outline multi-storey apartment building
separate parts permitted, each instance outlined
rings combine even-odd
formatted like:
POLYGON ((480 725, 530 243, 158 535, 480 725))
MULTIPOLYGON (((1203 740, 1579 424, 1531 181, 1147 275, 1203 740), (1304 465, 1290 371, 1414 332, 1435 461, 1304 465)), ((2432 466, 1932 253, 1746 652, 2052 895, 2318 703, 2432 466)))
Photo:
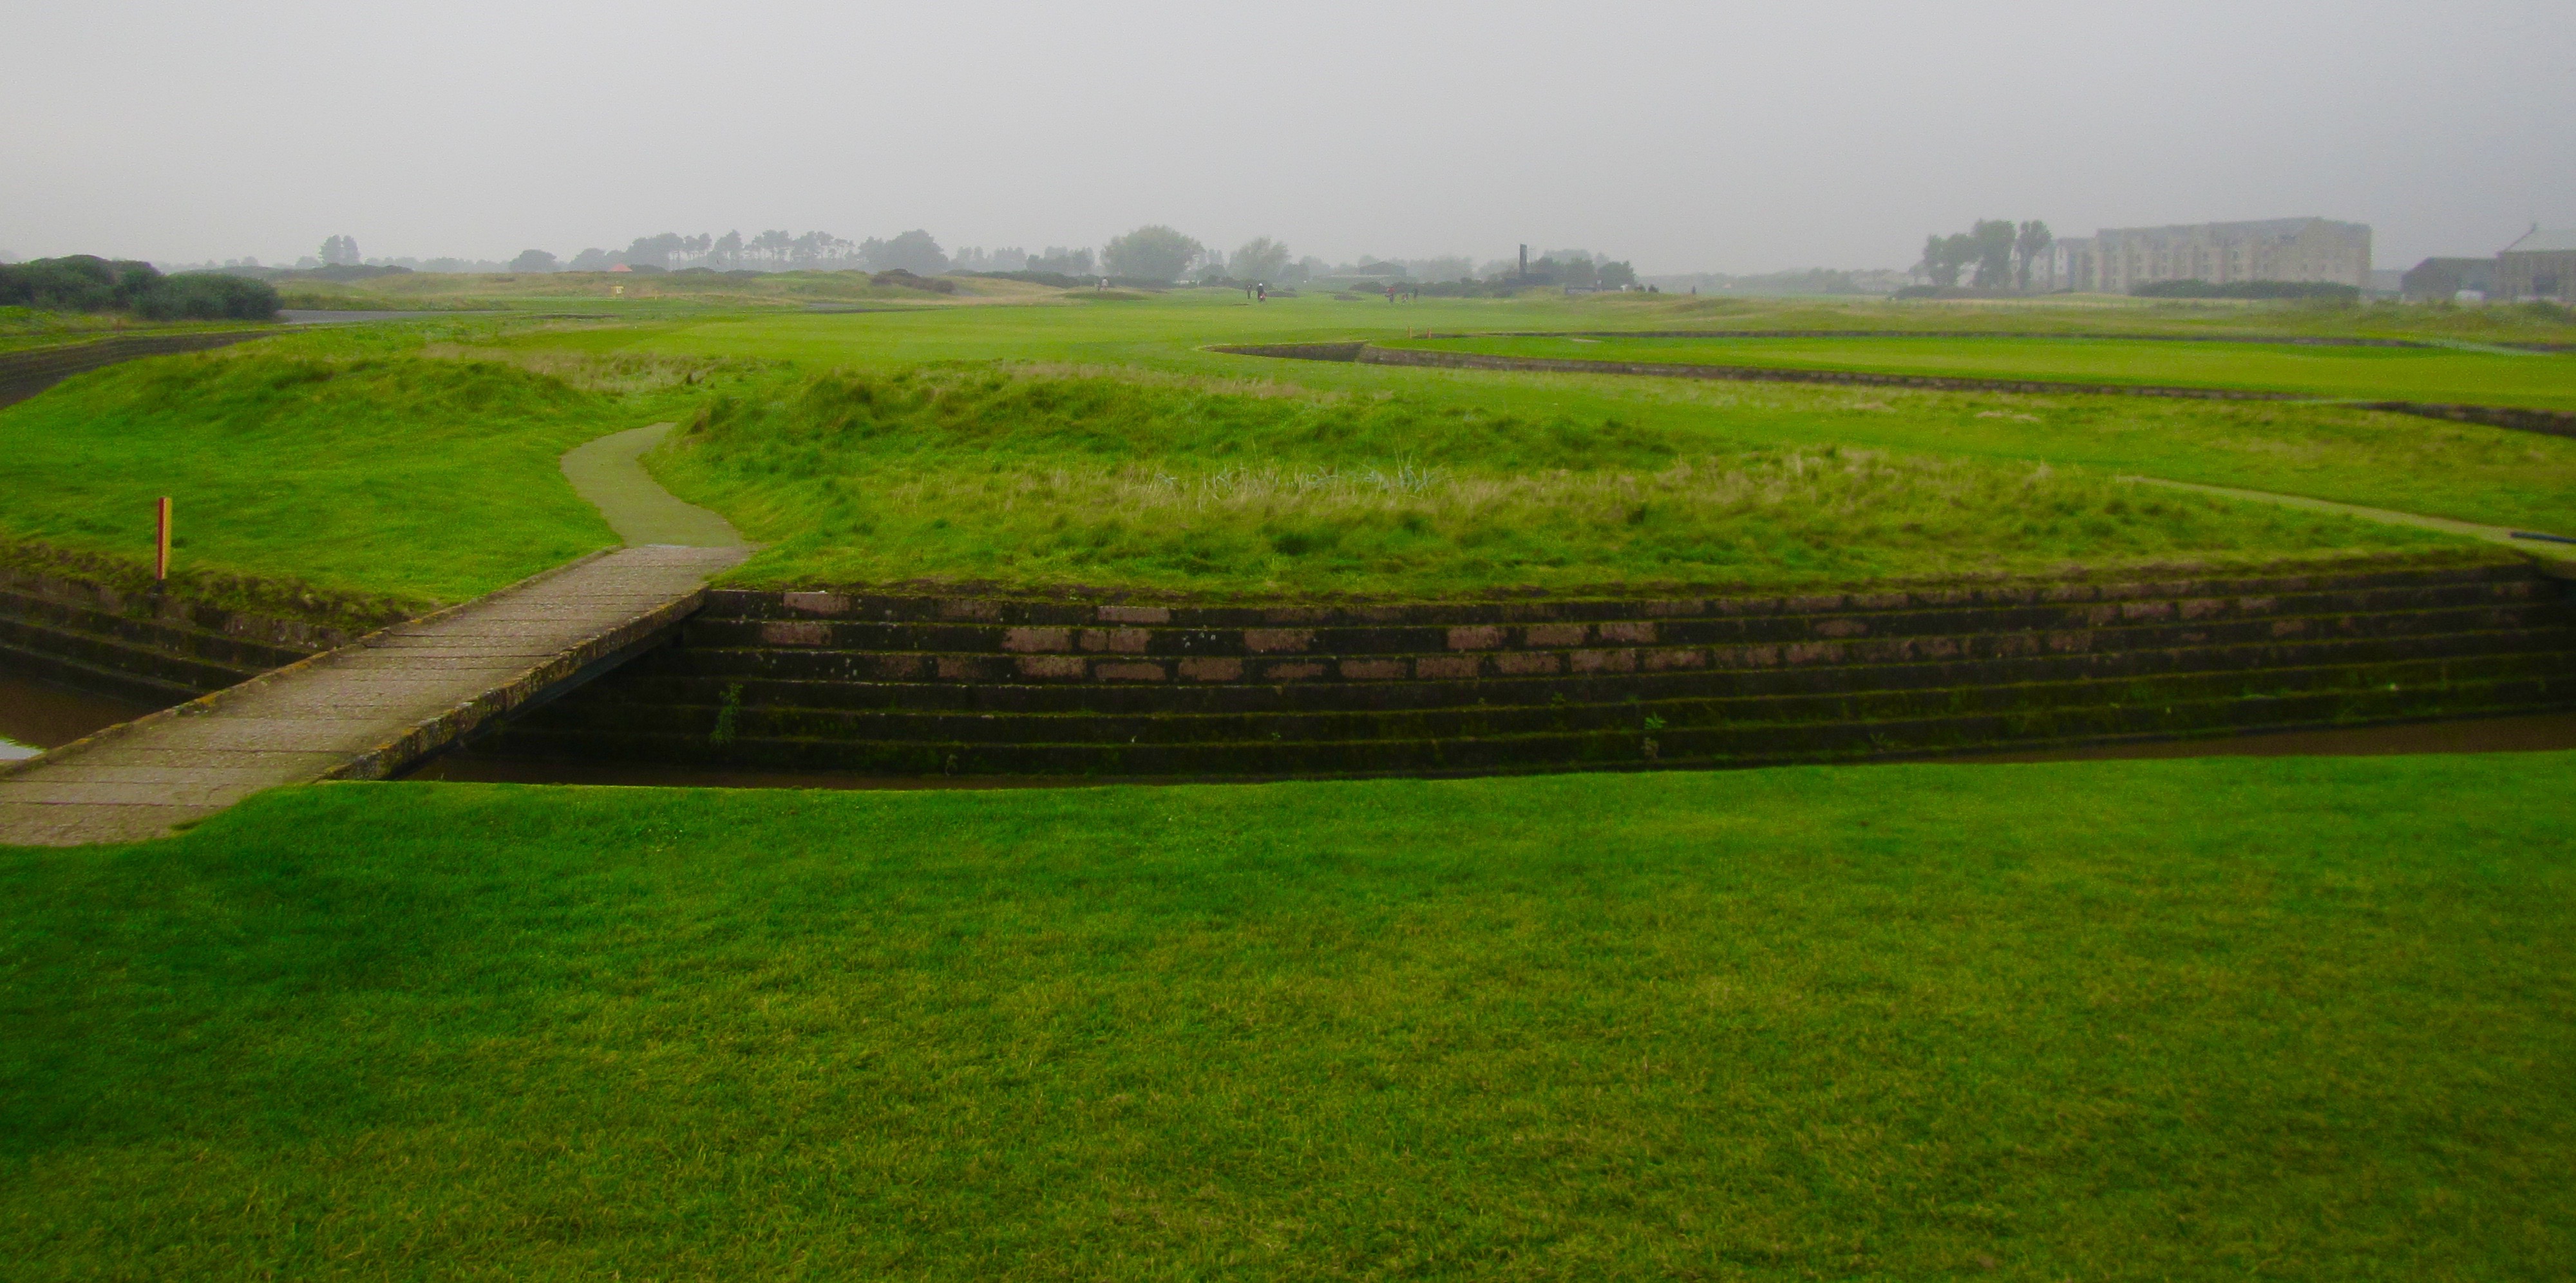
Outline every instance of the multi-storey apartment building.
POLYGON ((2045 260, 2045 271, 2034 271, 2034 288, 2124 293, 2139 285, 2168 280, 2200 280, 2221 284, 2261 280, 2327 282, 2368 289, 2371 264, 2371 229, 2366 225, 2315 218, 2294 218, 2261 221, 2100 230, 2094 237, 2060 239, 2045 260))

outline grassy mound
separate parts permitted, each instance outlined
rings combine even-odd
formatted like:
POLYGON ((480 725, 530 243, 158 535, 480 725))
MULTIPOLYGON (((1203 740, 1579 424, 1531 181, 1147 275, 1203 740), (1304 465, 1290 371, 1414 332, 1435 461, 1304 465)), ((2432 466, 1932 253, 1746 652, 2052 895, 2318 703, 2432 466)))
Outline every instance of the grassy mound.
POLYGON ((467 598, 615 541, 604 521, 574 494, 556 466, 560 453, 585 439, 643 422, 617 399, 494 363, 382 358, 331 362, 244 352, 149 359, 93 372, 0 413, 0 538, 148 565, 155 498, 175 499, 178 565, 184 570, 305 581, 327 592, 360 592, 419 605, 467 598))
POLYGON ((777 544, 736 575, 751 583, 978 582, 1025 588, 1108 586, 1220 595, 1236 592, 1440 596, 1525 587, 1557 591, 1690 584, 1752 587, 2059 572, 2071 561, 2094 567, 2442 548, 2441 538, 2334 518, 2134 488, 2091 473, 1822 447, 1745 449, 1705 430, 1381 397, 1258 395, 1217 385, 984 368, 819 375, 767 396, 719 398, 652 462, 658 476, 680 496, 724 511, 753 539, 777 544))
MULTIPOLYGON (((1210 344, 1367 340, 1402 343, 1408 331, 1580 330, 1616 323, 1701 327, 1707 315, 1660 316, 1666 306, 1705 302, 1748 327, 1882 327, 1915 315, 1926 326, 1954 324, 1915 305, 1791 306, 1633 295, 1574 300, 1437 300, 1372 310, 1312 297, 1255 304, 1181 292, 1118 307, 962 308, 878 315, 777 315, 520 331, 492 341, 513 351, 597 358, 651 353, 675 359, 793 361, 809 369, 888 370, 945 360, 1041 360, 1215 380, 1261 379, 1327 394, 1400 394, 1415 406, 1670 429, 1717 450, 1855 448, 2154 477, 2285 493, 2576 536, 2576 440, 2320 404, 2206 402, 2130 397, 1960 393, 1578 375, 1456 371, 1248 357, 1207 350, 1210 344)), ((2002 325, 2103 327, 2093 307, 2035 302, 1991 319, 2002 325)), ((2281 318, 2230 304, 2238 323, 2209 333, 2237 333, 2281 318)), ((2370 308, 2356 314, 2444 318, 2438 310, 2370 308)), ((2546 329, 2483 338, 2547 339, 2546 329)))
POLYGON ((971 1278, 2542 1278, 2576 1255, 2576 754, 1877 768, 1200 788, 858 794, 360 784, 271 792, 177 840, 122 849, 0 853, 0 1253, 18 1277, 971 1278))

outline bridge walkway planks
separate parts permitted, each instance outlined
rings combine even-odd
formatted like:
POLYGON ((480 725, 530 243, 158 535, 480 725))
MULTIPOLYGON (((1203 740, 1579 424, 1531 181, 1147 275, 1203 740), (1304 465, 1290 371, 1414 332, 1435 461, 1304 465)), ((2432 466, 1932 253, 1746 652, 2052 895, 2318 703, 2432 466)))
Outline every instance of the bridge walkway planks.
POLYGON ((145 840, 219 811, 264 788, 323 780, 383 778, 506 712, 547 696, 649 644, 697 608, 706 578, 743 560, 748 548, 655 545, 620 549, 562 567, 469 603, 372 634, 362 640, 0 770, 0 844, 61 846, 145 840))

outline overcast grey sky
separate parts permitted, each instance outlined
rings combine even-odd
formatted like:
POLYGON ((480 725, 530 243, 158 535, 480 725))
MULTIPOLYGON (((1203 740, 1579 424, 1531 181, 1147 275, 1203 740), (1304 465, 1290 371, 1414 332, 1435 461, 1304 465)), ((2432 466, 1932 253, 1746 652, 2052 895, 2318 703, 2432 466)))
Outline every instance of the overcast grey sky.
POLYGON ((2039 3, 1325 3, 1284 5, 873 3, 232 2, 0 0, 8 79, 0 104, 0 247, 23 257, 80 252, 174 260, 308 254, 326 234, 353 234, 368 255, 503 257, 533 246, 563 255, 660 231, 823 230, 853 239, 925 226, 945 245, 1087 245, 1151 220, 1225 247, 1264 233, 1329 259, 1579 246, 1633 259, 1643 272, 1909 265, 1927 232, 1959 230, 1976 217, 2044 218, 2063 236, 2109 226, 2315 214, 2372 223, 2383 268, 2437 253, 2491 253, 2530 225, 2576 226, 2576 3, 2269 2, 2039 3))

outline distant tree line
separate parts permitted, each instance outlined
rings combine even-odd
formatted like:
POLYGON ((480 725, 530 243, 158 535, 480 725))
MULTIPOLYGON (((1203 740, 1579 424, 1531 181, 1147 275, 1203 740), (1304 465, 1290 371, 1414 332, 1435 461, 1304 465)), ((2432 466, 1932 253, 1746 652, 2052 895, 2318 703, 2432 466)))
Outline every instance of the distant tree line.
POLYGON ((796 235, 784 229, 770 229, 747 237, 738 231, 689 235, 668 232, 634 239, 623 251, 595 247, 582 250, 567 263, 541 248, 525 250, 507 264, 513 272, 604 271, 622 266, 642 270, 680 270, 697 267, 723 271, 862 270, 871 272, 904 271, 926 277, 949 270, 950 258, 926 230, 915 229, 890 238, 853 241, 819 230, 796 235))
POLYGON ((156 320, 271 319, 281 304, 276 290, 266 282, 228 274, 195 272, 166 275, 146 262, 75 255, 0 266, 0 306, 18 306, 57 311, 104 312, 121 311, 156 320))
POLYGON ((1091 248, 1051 247, 1042 253, 1029 256, 1023 267, 1028 271, 1054 273, 1077 277, 1087 277, 1095 274, 1094 252, 1091 248))
POLYGON ((1816 267, 1757 274, 1698 273, 1668 274, 1655 278, 1666 292, 1683 291, 1756 296, 1799 295, 1889 295, 1907 286, 1906 273, 1881 269, 1833 269, 1816 267))
POLYGON ((1550 251, 1531 262, 1526 283, 1543 285, 1552 284, 1569 289, 1597 289, 1610 290, 1632 288, 1638 283, 1632 264, 1626 261, 1596 260, 1584 250, 1550 251))
POLYGON ((2017 225, 2009 220, 1977 220, 1966 233, 1927 236, 1920 269, 1938 289, 1957 288, 1962 272, 1973 269, 1969 287, 1982 290, 2028 289, 2032 264, 2055 243, 2046 223, 2034 219, 2017 225))
POLYGON ((1463 256, 1397 260, 1368 257, 1337 267, 1313 257, 1296 258, 1287 245, 1267 235, 1246 241, 1230 255, 1166 224, 1135 227, 1098 248, 1051 246, 1034 253, 1018 247, 964 248, 951 255, 925 228, 856 242, 820 230, 797 234, 776 228, 752 235, 668 232, 635 238, 625 249, 586 248, 566 262, 548 250, 529 248, 505 263, 451 259, 364 260, 354 236, 333 235, 294 269, 263 268, 254 259, 225 264, 218 270, 266 279, 313 276, 340 281, 409 270, 539 273, 625 269, 642 272, 702 270, 745 272, 808 270, 898 272, 925 279, 952 272, 1007 276, 1026 280, 1161 287, 1183 280, 1241 286, 1293 286, 1315 278, 1348 277, 1421 285, 1439 283, 1445 292, 1506 293, 1528 285, 1553 285, 1575 290, 1636 288, 1640 283, 1632 264, 1579 250, 1549 250, 1534 261, 1500 260, 1480 268, 1463 256))

